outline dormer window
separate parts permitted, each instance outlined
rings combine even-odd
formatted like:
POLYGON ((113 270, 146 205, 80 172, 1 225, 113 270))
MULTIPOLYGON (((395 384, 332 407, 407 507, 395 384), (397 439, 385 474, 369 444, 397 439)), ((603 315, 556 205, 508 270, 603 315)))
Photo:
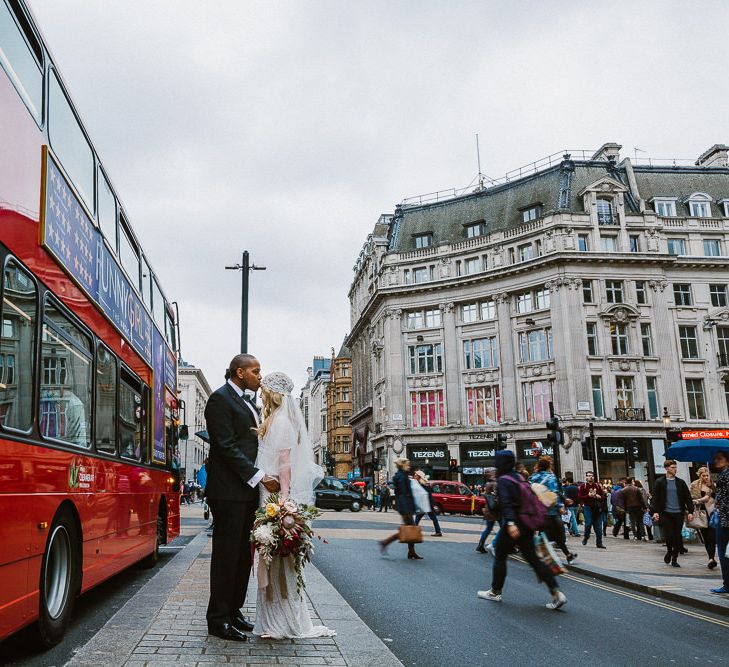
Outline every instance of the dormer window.
POLYGON ((719 200, 718 203, 722 208, 723 216, 727 218, 729 218, 729 199, 724 198, 724 199, 719 200))
POLYGON ((482 236, 485 234, 485 224, 482 220, 477 222, 469 223, 465 225, 466 233, 467 238, 474 238, 482 236))
POLYGON ((676 208, 675 199, 664 198, 654 198, 654 207, 657 215, 663 217, 676 217, 676 208))
POLYGON ((688 199, 689 211, 690 217, 701 218, 711 218, 711 198, 709 195, 702 193, 695 193, 688 199))
POLYGON ((612 199, 598 198, 596 204, 598 223, 600 225, 613 225, 617 224, 617 220, 614 211, 612 199))
POLYGON ((416 249, 420 249, 432 247, 433 243, 433 234, 430 232, 427 233, 414 235, 416 249))
POLYGON ((536 219, 541 216, 542 212, 542 204, 534 204, 529 207, 522 210, 522 222, 526 223, 532 220, 536 219))

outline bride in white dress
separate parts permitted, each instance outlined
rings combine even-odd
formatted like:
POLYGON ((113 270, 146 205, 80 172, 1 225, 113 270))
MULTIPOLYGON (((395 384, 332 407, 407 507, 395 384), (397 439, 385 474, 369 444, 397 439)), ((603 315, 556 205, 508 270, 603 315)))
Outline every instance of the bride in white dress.
MULTIPOLYGON (((303 416, 297 403, 291 395, 295 383, 286 375, 277 371, 262 378, 263 421, 258 431, 260 440, 256 466, 267 474, 279 478, 281 500, 290 499, 297 503, 314 505, 314 489, 325 474, 322 468, 315 464, 312 446, 307 433, 303 416)), ((311 620, 304 590, 297 590, 297 577, 291 558, 275 556, 268 568, 258 560, 258 588, 254 634, 276 639, 336 636, 336 632, 324 626, 314 626, 311 620)), ((261 507, 270 494, 261 486, 261 507)))

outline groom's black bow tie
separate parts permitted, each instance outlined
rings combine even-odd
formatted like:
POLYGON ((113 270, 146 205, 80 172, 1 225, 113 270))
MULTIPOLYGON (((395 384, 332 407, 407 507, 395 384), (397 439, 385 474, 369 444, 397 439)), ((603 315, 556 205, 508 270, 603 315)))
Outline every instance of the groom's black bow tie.
POLYGON ((248 394, 244 393, 242 396, 243 400, 246 402, 258 412, 259 412, 259 410, 257 406, 253 400, 248 394))

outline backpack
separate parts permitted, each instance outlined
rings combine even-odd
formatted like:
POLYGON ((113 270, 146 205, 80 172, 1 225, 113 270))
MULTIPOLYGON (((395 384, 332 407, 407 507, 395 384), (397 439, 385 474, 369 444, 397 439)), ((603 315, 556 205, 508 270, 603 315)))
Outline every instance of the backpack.
POLYGON ((518 481, 509 475, 505 478, 517 484, 520 488, 520 507, 518 515, 518 520, 526 529, 534 531, 542 529, 546 522, 547 516, 547 508, 539 499, 530 486, 526 481, 518 481))

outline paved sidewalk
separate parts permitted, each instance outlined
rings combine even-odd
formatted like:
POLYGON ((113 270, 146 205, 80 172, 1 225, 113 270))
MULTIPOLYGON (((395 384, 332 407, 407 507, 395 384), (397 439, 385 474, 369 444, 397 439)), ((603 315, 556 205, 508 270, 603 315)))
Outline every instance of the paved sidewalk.
POLYGON ((596 577, 600 579, 696 607, 729 616, 729 596, 712 595, 708 590, 721 586, 721 575, 719 567, 713 570, 707 568, 708 559, 703 545, 697 542, 685 544, 689 552, 679 558, 680 569, 664 564, 665 546, 654 542, 639 542, 635 540, 626 540, 621 536, 613 538, 608 527, 608 534, 604 541, 607 550, 596 549, 594 534, 586 546, 582 546, 580 537, 569 537, 568 547, 578 553, 578 557, 570 567, 571 571, 596 577))
MULTIPOLYGON (((108 666, 141 667, 243 665, 283 664, 293 666, 327 665, 359 667, 377 666, 392 667, 401 665, 388 648, 356 614, 341 596, 311 563, 307 565, 307 592, 314 623, 327 625, 337 631, 337 637, 300 640, 262 640, 253 636, 247 643, 227 642, 208 635, 205 617, 208 595, 209 569, 212 541, 203 531, 165 567, 128 601, 92 640, 78 651, 66 667, 89 667, 108 666)), ((255 579, 251 579, 244 614, 252 620, 255 616, 255 579)))

